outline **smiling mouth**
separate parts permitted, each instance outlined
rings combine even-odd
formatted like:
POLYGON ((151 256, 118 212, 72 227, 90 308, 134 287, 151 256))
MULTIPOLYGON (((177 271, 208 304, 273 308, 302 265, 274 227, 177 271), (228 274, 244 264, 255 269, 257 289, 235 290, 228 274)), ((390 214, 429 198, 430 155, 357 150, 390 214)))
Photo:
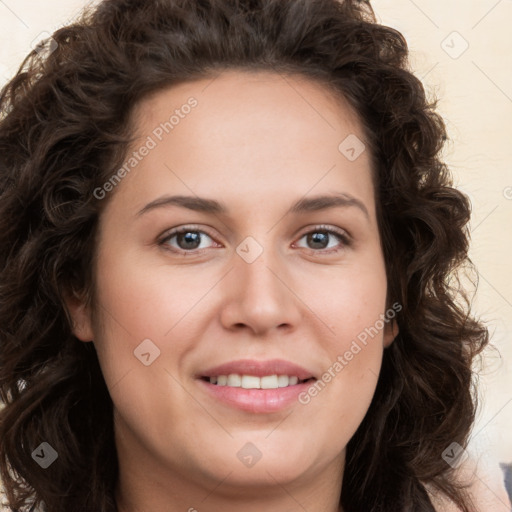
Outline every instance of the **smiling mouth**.
POLYGON ((222 375, 207 377, 201 377, 201 379, 214 385, 221 387, 225 387, 249 389, 272 389, 285 388, 316 380, 312 377, 300 380, 297 376, 291 375, 278 375, 276 374, 259 377, 259 376, 243 374, 230 374, 228 375, 222 375))

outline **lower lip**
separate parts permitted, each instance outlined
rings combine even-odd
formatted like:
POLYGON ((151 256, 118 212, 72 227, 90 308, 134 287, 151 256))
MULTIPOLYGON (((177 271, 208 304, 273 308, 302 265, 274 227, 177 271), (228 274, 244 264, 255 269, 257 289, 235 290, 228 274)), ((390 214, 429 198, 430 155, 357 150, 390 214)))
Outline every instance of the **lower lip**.
POLYGON ((315 381, 310 381, 286 387, 273 389, 246 389, 239 387, 219 386, 201 379, 200 382, 210 394, 218 400, 228 405, 248 412, 257 413, 270 413, 280 411, 286 408, 295 402, 298 402, 298 395, 302 392, 306 391, 315 381))

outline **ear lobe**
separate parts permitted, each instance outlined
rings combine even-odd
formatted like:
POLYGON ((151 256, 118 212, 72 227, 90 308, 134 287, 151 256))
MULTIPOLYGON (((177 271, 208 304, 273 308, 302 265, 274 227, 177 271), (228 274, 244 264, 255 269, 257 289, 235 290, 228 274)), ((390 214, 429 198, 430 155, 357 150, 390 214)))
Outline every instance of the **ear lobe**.
POLYGON ((384 326, 384 336, 383 340, 385 348, 388 348, 392 343, 398 334, 399 332, 399 328, 397 322, 394 320, 392 320, 384 326))
POLYGON ((90 311, 84 300, 77 295, 74 291, 71 296, 68 295, 65 300, 67 309, 72 323, 72 332, 78 339, 84 342, 88 342, 93 341, 94 336, 92 326, 90 311))

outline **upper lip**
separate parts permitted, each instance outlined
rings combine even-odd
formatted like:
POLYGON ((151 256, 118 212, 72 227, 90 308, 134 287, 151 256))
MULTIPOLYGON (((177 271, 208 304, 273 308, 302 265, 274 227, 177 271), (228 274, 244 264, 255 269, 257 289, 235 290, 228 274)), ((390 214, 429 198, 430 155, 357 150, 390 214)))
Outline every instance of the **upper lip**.
POLYGON ((315 378, 312 372, 298 365, 288 361, 279 359, 265 360, 255 360, 243 359, 225 363, 208 369, 200 373, 199 377, 213 377, 221 375, 237 374, 244 375, 251 375, 261 377, 271 375, 282 375, 295 376, 302 380, 306 380, 310 378, 315 378))

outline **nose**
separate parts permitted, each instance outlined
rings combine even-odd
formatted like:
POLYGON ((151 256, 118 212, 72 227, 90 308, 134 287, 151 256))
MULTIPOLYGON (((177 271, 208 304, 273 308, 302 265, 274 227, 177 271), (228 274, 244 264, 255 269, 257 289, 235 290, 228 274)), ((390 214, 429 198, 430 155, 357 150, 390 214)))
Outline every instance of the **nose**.
POLYGON ((234 268, 228 275, 229 282, 226 283, 226 293, 221 313, 221 323, 227 330, 247 330, 258 336, 268 335, 273 331, 289 332, 296 328, 301 318, 301 302, 291 281, 291 273, 287 270, 286 263, 282 257, 277 256, 269 249, 265 249, 261 255, 254 261, 249 263, 235 253, 234 258, 234 268))

